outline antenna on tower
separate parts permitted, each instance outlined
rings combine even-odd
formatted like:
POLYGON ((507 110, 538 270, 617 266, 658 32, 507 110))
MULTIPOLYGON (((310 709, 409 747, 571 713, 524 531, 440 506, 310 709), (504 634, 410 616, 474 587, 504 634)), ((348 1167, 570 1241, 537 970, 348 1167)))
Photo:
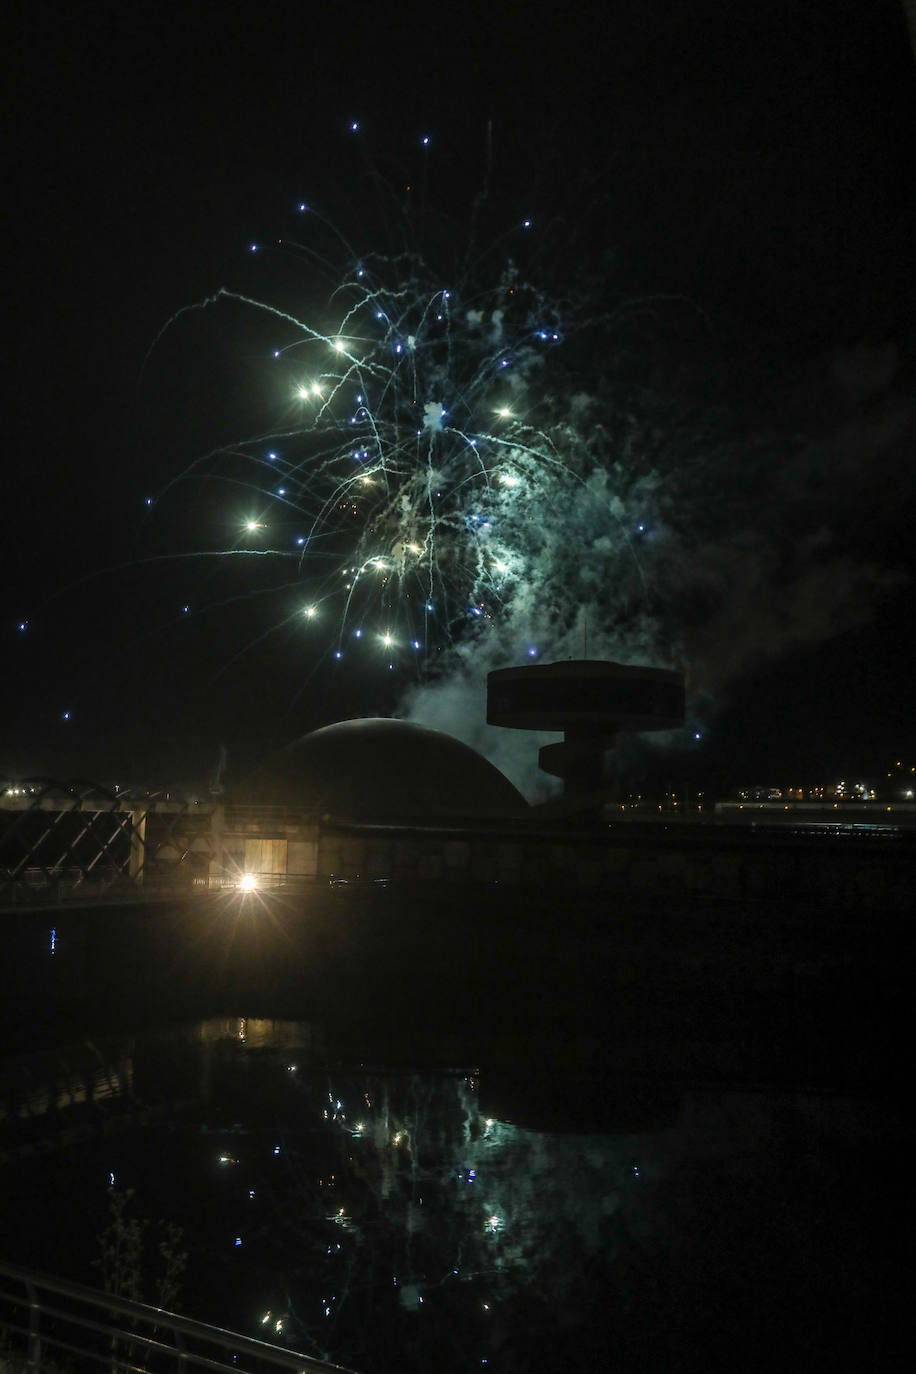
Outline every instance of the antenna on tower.
POLYGON ((223 778, 228 758, 228 752, 224 743, 220 743, 219 747, 216 770, 210 784, 210 792, 211 796, 218 796, 222 794, 223 790, 223 778))

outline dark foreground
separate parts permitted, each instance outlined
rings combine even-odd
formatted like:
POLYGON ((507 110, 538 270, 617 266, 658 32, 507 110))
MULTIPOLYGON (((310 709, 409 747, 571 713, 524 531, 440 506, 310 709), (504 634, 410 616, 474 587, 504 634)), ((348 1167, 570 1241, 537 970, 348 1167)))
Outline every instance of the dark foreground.
MULTIPOLYGON (((432 1369, 449 1374, 480 1368, 501 1371, 863 1369, 903 1369, 906 1292, 898 1223, 907 1136, 894 1106, 853 1096, 778 1089, 698 1088, 523 1059, 524 1074, 424 1071, 329 1063, 313 1026, 240 1018, 94 1043, 89 1054, 56 1056, 56 1109, 33 1121, 31 1147, 9 1152, 3 1164, 5 1249, 19 1262, 99 1285, 115 1266, 146 1300, 372 1374, 432 1369), (60 1091, 62 1059, 78 1072, 71 1106, 60 1091), (80 1101, 80 1085, 92 1081, 96 1101, 80 1101)), ((33 1060, 29 1107, 45 1107, 33 1060)))
POLYGON ((141 1228, 138 1274, 146 1300, 157 1302, 169 1225, 183 1227, 181 1301, 186 1313, 377 1374, 403 1369, 514 1371, 902 1368, 903 1285, 898 1220, 911 1135, 904 1125, 908 1075, 906 932, 871 916, 863 922, 797 907, 609 906, 577 894, 385 889, 317 892, 291 901, 234 895, 168 907, 6 918, 0 992, 7 1010, 0 1144, 5 1203, 0 1254, 92 1284, 114 1207, 141 1228))

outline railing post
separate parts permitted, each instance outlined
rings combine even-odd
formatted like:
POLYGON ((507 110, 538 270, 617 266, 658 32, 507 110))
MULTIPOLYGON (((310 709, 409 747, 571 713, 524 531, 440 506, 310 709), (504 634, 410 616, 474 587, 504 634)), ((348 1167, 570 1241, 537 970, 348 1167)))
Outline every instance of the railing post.
POLYGON ((143 810, 132 810, 130 814, 131 823, 129 865, 129 878, 136 884, 142 883, 145 857, 145 849, 148 808, 143 810))

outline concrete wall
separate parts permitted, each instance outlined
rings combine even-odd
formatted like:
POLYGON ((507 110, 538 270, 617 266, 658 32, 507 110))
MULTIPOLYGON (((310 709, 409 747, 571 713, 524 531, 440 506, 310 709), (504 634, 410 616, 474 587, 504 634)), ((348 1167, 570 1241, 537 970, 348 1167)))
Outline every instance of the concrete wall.
POLYGON ((838 834, 832 837, 773 829, 681 824, 619 825, 594 834, 507 827, 448 829, 344 825, 313 817, 281 820, 266 816, 227 826, 222 835, 222 860, 214 859, 210 882, 229 881, 247 871, 278 879, 327 881, 336 878, 355 884, 386 880, 393 884, 499 885, 509 887, 552 887, 623 894, 646 893, 677 900, 696 898, 755 903, 790 903, 848 910, 909 911, 916 893, 916 834, 877 838, 838 834))
POLYGON ((623 828, 599 840, 586 835, 515 835, 471 831, 460 835, 429 831, 361 831, 356 828, 323 827, 319 833, 317 870, 319 878, 341 877, 351 881, 385 878, 394 883, 434 881, 515 886, 552 886, 623 893, 646 892, 675 899, 694 897, 757 902, 789 902, 847 909, 908 911, 916 892, 916 842, 879 842, 840 837, 831 842, 780 835, 734 835, 689 825, 672 834, 661 827, 623 828))

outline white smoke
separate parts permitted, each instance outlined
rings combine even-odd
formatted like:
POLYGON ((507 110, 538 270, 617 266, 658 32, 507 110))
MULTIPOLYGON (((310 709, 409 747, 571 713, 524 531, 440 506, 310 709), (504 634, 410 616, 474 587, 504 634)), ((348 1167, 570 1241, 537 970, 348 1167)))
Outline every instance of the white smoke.
POLYGON ((884 348, 846 356, 835 353, 788 398, 791 423, 801 411, 809 432, 762 426, 758 415, 749 416, 745 433, 719 434, 702 417, 686 422, 669 412, 630 414, 617 431, 584 421, 607 410, 606 398, 576 390, 551 438, 570 466, 549 473, 520 470, 518 483, 497 493, 487 530, 475 536, 507 570, 500 585, 473 590, 490 619, 470 626, 446 657, 439 679, 409 690, 402 703, 407 718, 454 734, 487 756, 532 800, 549 794, 554 784, 537 770, 537 749, 548 738, 485 725, 486 675, 495 668, 583 657, 685 669, 690 703, 716 708, 740 678, 799 649, 818 645, 870 621, 877 605, 904 586, 907 576, 891 563, 862 553, 851 533, 867 518, 878 523, 892 514, 896 481, 910 483, 907 455, 914 422, 913 396, 894 385, 893 353, 884 348), (829 402, 830 424, 818 417, 829 402))

